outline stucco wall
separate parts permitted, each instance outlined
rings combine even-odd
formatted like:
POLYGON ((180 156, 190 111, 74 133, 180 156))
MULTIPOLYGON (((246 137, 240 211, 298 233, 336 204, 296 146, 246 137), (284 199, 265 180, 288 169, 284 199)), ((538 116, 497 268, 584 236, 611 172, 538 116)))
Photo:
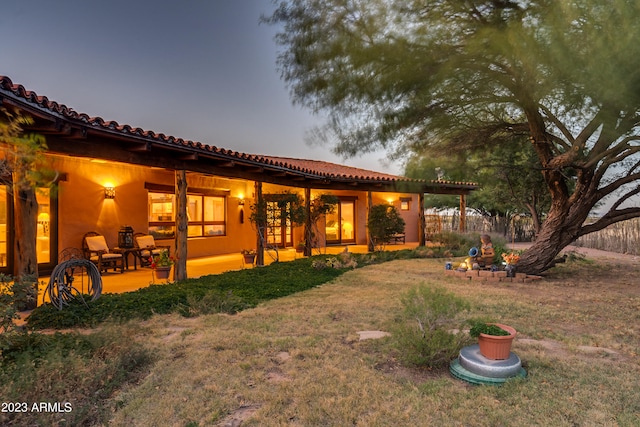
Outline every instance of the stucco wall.
MULTIPOLYGON (((122 225, 129 225, 137 232, 148 232, 148 192, 145 188, 145 182, 164 185, 174 185, 174 175, 172 171, 135 166, 112 162, 98 163, 83 159, 67 157, 55 157, 54 168, 66 175, 66 180, 61 182, 59 188, 59 251, 69 247, 81 248, 82 236, 89 231, 95 231, 104 235, 110 247, 117 246, 118 231, 122 225), (116 188, 116 198, 111 200, 104 198, 104 188, 108 183, 116 188)), ((189 258, 210 255, 237 252, 246 247, 255 247, 255 238, 249 222, 247 212, 250 201, 243 206, 238 205, 239 199, 248 193, 247 187, 252 187, 252 183, 242 181, 188 174, 188 182, 191 187, 229 190, 227 201, 227 236, 218 236, 195 238, 189 238, 188 243, 189 258), (240 209, 246 211, 244 224, 240 223, 240 209)), ((173 240, 158 242, 165 244, 173 244, 173 240)))
MULTIPOLYGON (((174 172, 165 170, 111 162, 96 162, 86 159, 63 156, 53 156, 53 167, 64 174, 66 178, 59 186, 59 213, 58 218, 59 234, 58 245, 59 251, 69 247, 81 248, 82 236, 89 231, 95 231, 105 236, 110 248, 117 245, 118 232, 123 225, 129 225, 137 232, 148 232, 148 193, 144 182, 172 186, 174 182, 174 172), (114 185, 116 193, 115 199, 104 199, 104 189, 105 185, 114 185)), ((238 252, 244 248, 256 248, 255 232, 249 220, 251 212, 250 207, 254 201, 254 183, 249 181, 213 177, 188 173, 188 181, 190 188, 206 188, 228 191, 227 204, 227 228, 225 236, 198 237, 188 239, 188 253, 190 258, 203 256, 238 252), (245 221, 241 223, 241 210, 245 221), (242 198, 244 205, 239 204, 242 198)), ((400 197, 411 197, 411 211, 400 211, 406 223, 406 238, 408 242, 418 241, 418 196, 398 193, 372 193, 373 204, 392 204, 400 210, 400 197)), ((367 193, 355 191, 332 191, 337 196, 356 198, 355 244, 366 244, 366 215, 367 193)), ((304 196, 304 190, 264 184, 263 189, 264 194, 292 191, 304 196)), ((303 228, 298 226, 293 233, 293 245, 304 239, 303 228)), ((329 192, 312 190, 312 197, 329 192)), ((173 240, 157 242, 161 244, 173 244, 173 240)), ((324 233, 324 223, 318 225, 320 232, 324 233)))

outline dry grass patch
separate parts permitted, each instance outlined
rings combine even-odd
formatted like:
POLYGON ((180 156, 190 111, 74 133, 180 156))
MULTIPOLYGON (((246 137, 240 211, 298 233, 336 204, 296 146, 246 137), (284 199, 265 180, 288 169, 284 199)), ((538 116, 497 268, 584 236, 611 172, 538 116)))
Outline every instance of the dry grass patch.
POLYGON ((637 264, 624 264, 617 268, 581 261, 564 264, 550 272, 544 280, 531 283, 479 283, 452 278, 443 275, 443 261, 415 259, 396 261, 351 271, 320 287, 265 303, 235 315, 214 314, 187 319, 176 314, 157 316, 119 326, 126 341, 154 350, 154 365, 147 368, 148 374, 111 395, 113 411, 109 426, 272 426, 361 425, 365 426, 446 425, 493 426, 504 425, 573 426, 577 425, 640 426, 639 352, 640 288, 636 279, 640 271, 637 264), (472 386, 451 377, 447 370, 427 370, 402 365, 392 337, 361 341, 357 331, 378 330, 391 332, 401 319, 401 295, 421 284, 443 287, 471 303, 470 317, 486 316, 514 326, 521 333, 513 347, 527 367, 529 378, 510 381, 501 387, 472 386))
POLYGON ((160 361, 142 384, 117 396, 121 409, 115 414, 111 424, 140 426, 175 425, 311 426, 316 425, 467 425, 484 426, 507 425, 637 425, 640 421, 640 392, 636 386, 640 368, 637 356, 639 288, 626 279, 639 272, 637 266, 613 275, 593 265, 581 263, 561 266, 545 280, 531 284, 482 284, 444 278, 441 262, 426 260, 404 260, 355 270, 324 286, 261 305, 234 316, 212 315, 187 320, 174 315, 157 317, 143 323, 147 341, 158 348, 160 361), (516 341, 514 350, 526 364, 530 376, 525 380, 514 380, 501 387, 475 387, 451 378, 446 371, 428 371, 400 366, 391 348, 392 337, 374 341, 359 341, 357 330, 391 330, 401 309, 400 295, 421 283, 441 285, 472 302, 475 308, 470 315, 487 315, 514 326, 522 333, 523 343, 516 341), (616 354, 580 351, 579 345, 602 346, 616 350, 616 354))

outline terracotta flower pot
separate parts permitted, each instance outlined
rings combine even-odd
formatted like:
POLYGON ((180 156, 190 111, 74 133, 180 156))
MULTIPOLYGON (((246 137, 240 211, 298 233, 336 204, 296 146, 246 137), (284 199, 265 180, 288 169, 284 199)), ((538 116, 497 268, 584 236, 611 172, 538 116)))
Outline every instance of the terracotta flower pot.
POLYGON ((244 259, 244 262, 247 264, 253 264, 255 260, 256 255, 254 254, 245 254, 243 255, 244 259))
POLYGON ((170 276, 169 275, 171 268, 171 266, 167 267, 156 267, 155 270, 155 274, 158 279, 166 279, 170 276))
POLYGON ((481 333, 478 339, 478 342, 481 354, 488 359, 495 360, 504 360, 509 358, 511 350, 512 343, 517 333, 515 329, 506 325, 496 323, 495 325, 510 333, 510 335, 504 336, 497 336, 481 333))

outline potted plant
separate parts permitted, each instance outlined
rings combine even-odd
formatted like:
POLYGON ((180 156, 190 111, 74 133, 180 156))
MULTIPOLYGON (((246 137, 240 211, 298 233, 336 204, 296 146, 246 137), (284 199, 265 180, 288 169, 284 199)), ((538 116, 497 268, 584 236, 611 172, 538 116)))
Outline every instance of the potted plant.
POLYGON ((241 252, 244 258, 244 262, 249 264, 253 264, 255 260, 256 255, 256 251, 253 249, 242 249, 241 252))
POLYGON ((507 277, 515 277, 516 268, 516 264, 520 261, 520 255, 514 251, 509 253, 502 253, 502 257, 505 263, 505 270, 507 273, 507 277))
POLYGON ((474 322, 470 330, 470 335, 475 338, 478 338, 478 344, 482 355, 488 359, 495 360, 501 360, 508 359, 510 356, 512 343, 517 333, 515 329, 509 326, 503 324, 482 322, 474 322))
POLYGON ((303 253, 306 246, 305 241, 300 241, 296 247, 296 252, 299 253, 303 253))
POLYGON ((163 250, 157 255, 153 256, 149 259, 151 267, 154 271, 157 278, 162 279, 166 279, 169 277, 169 273, 174 262, 173 257, 169 255, 169 250, 163 250))

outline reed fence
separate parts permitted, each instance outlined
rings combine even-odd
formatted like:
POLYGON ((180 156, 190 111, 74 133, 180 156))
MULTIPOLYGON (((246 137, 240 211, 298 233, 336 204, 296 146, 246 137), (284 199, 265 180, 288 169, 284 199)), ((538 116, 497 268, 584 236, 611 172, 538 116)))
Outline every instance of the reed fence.
POLYGON ((613 252, 636 255, 640 255, 640 217, 614 224, 600 231, 588 234, 578 239, 576 245, 613 252))
MULTIPOLYGON (((640 255, 640 217, 611 225, 603 230, 582 237, 576 241, 574 245, 624 254, 640 255)), ((531 219, 524 217, 509 221, 504 218, 488 218, 476 215, 466 215, 466 231, 472 233, 487 233, 500 235, 510 242, 529 242, 534 240, 535 232, 531 219)), ((425 215, 426 225, 425 231, 427 241, 433 234, 445 231, 458 231, 460 223, 459 214, 439 215, 435 214, 425 215)))

